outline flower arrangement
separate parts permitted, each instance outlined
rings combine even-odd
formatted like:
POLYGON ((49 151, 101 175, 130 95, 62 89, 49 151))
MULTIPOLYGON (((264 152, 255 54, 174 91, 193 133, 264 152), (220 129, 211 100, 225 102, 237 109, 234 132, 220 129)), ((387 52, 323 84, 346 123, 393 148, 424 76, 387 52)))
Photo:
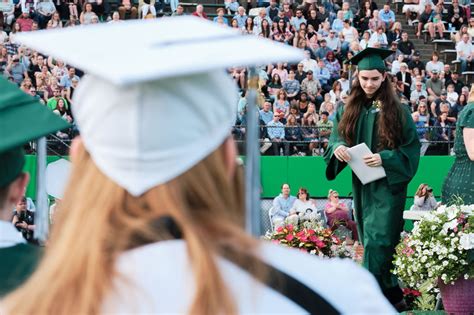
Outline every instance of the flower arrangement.
POLYGON ((382 106, 382 104, 380 100, 374 100, 372 103, 372 112, 379 112, 381 110, 382 106))
POLYGON ((335 235, 331 229, 324 227, 323 222, 315 218, 299 217, 296 215, 288 217, 285 222, 273 231, 267 233, 263 238, 282 245, 299 249, 310 254, 325 257, 353 258, 355 255, 353 248, 348 246, 335 235))
POLYGON ((474 279, 474 205, 453 205, 451 206, 440 206, 437 210, 427 213, 420 221, 416 222, 412 231, 402 236, 402 241, 396 248, 393 273, 397 275, 409 288, 432 294, 439 291, 437 286, 440 280, 445 284, 451 284, 460 278, 469 279, 474 279))

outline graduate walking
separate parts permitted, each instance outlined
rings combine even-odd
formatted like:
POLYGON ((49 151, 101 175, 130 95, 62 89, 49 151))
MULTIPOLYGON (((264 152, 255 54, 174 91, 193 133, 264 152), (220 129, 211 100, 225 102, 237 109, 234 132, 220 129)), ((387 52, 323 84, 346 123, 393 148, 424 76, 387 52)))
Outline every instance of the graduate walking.
POLYGON ((326 176, 331 181, 344 169, 351 157, 347 150, 348 148, 361 143, 366 143, 373 153, 364 157, 364 161, 368 166, 375 167, 381 166, 385 169, 386 177, 364 185, 353 173, 352 177, 354 201, 359 238, 364 247, 364 265, 376 278, 385 296, 398 309, 403 310, 406 305, 396 277, 391 274, 393 256, 403 228, 403 213, 405 205, 408 184, 417 171, 420 153, 420 145, 414 124, 408 109, 402 106, 393 89, 387 74, 384 61, 392 52, 380 49, 367 48, 348 61, 353 65, 358 65, 358 72, 349 99, 344 107, 339 109, 336 115, 328 149, 324 155, 327 163, 326 176))

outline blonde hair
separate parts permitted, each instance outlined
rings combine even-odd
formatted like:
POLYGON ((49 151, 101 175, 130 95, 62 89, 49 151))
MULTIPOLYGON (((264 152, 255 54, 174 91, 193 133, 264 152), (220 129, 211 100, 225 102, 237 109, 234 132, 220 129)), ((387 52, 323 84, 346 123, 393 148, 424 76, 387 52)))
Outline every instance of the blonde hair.
POLYGON ((468 99, 468 102, 474 102, 474 84, 472 84, 471 87, 468 99))
POLYGON ((327 198, 330 199, 333 194, 338 194, 338 192, 336 190, 330 189, 329 190, 327 198))
POLYGON ((422 185, 421 183, 415 193, 415 196, 421 197, 422 196, 422 192, 423 188, 428 187, 428 184, 422 183, 422 185))
MULTIPOLYGON (((5 299, 6 313, 15 314, 100 314, 104 298, 112 288, 112 281, 117 275, 114 267, 116 259, 123 251, 148 243, 171 238, 165 231, 159 231, 151 225, 160 217, 168 216, 173 219, 182 232, 194 273, 195 295, 188 311, 192 314, 237 314, 237 308, 220 274, 215 259, 219 255, 233 258, 249 268, 252 274, 263 277, 263 267, 255 257, 258 242, 243 231, 244 211, 240 169, 233 180, 229 179, 223 145, 185 173, 164 184, 156 186, 141 196, 134 197, 103 174, 96 166, 83 146, 79 145, 73 164, 71 178, 58 214, 45 255, 37 270, 26 284, 5 299), (251 255, 238 255, 250 251, 251 255), (37 289, 48 285, 43 291, 37 289)), ((157 260, 155 268, 160 266, 157 260)))

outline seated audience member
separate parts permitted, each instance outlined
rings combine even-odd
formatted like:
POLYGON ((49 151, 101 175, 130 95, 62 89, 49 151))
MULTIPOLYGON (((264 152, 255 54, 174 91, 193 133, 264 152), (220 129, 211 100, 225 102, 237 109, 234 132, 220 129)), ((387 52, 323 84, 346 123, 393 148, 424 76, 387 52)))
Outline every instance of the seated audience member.
POLYGON ((418 188, 415 194, 414 199, 414 203, 410 209, 411 210, 416 210, 421 211, 419 210, 428 211, 434 210, 438 207, 438 203, 433 195, 433 189, 426 184, 422 183, 418 188))
POLYGON ((285 183, 281 185, 281 193, 273 199, 271 214, 274 225, 282 224, 286 218, 289 214, 296 200, 296 197, 290 195, 290 188, 289 184, 285 183))
POLYGON ((121 4, 118 9, 119 14, 121 20, 132 19, 137 19, 138 17, 138 10, 136 7, 132 6, 131 0, 122 0, 121 4))
POLYGON ((301 130, 299 126, 297 125, 297 121, 296 117, 292 115, 288 115, 287 120, 287 122, 285 130, 285 146, 284 151, 286 156, 287 156, 299 153, 297 145, 298 145, 298 141, 302 140, 301 139, 301 130))
POLYGON ((329 140, 330 135, 333 127, 333 121, 329 120, 329 114, 326 110, 321 113, 321 117, 317 124, 319 134, 319 138, 321 149, 320 147, 321 155, 326 150, 329 140))
POLYGON ((468 34, 463 34, 462 39, 456 46, 457 58, 461 63, 461 72, 464 72, 472 69, 472 63, 474 55, 474 46, 472 43, 468 34))
POLYGON ((270 141, 271 139, 273 150, 273 155, 277 156, 280 155, 280 151, 284 149, 285 131, 284 125, 280 120, 280 116, 279 112, 275 111, 274 113, 273 120, 268 123, 267 126, 267 131, 270 141))
POLYGON ((344 203, 339 201, 339 195, 337 191, 330 189, 328 196, 328 201, 325 207, 325 212, 328 222, 328 226, 336 230, 338 226, 343 225, 350 229, 352 233, 352 239, 357 242, 358 238, 356 223, 350 219, 349 208, 344 203))
POLYGON ((297 194, 297 198, 294 203, 290 211, 290 214, 296 214, 305 213, 307 209, 311 209, 313 211, 317 211, 315 204, 310 198, 309 191, 305 188, 300 188, 297 194))

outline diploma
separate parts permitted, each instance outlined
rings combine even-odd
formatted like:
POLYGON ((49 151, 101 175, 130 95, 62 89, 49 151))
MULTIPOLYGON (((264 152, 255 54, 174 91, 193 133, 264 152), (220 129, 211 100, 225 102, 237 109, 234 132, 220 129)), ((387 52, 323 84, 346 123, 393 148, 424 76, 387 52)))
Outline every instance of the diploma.
POLYGON ((361 143, 348 149, 347 151, 352 159, 348 163, 352 170, 356 175, 359 179, 363 185, 380 179, 386 177, 385 169, 381 166, 372 167, 365 164, 363 157, 369 155, 373 154, 369 148, 365 143, 361 143))

